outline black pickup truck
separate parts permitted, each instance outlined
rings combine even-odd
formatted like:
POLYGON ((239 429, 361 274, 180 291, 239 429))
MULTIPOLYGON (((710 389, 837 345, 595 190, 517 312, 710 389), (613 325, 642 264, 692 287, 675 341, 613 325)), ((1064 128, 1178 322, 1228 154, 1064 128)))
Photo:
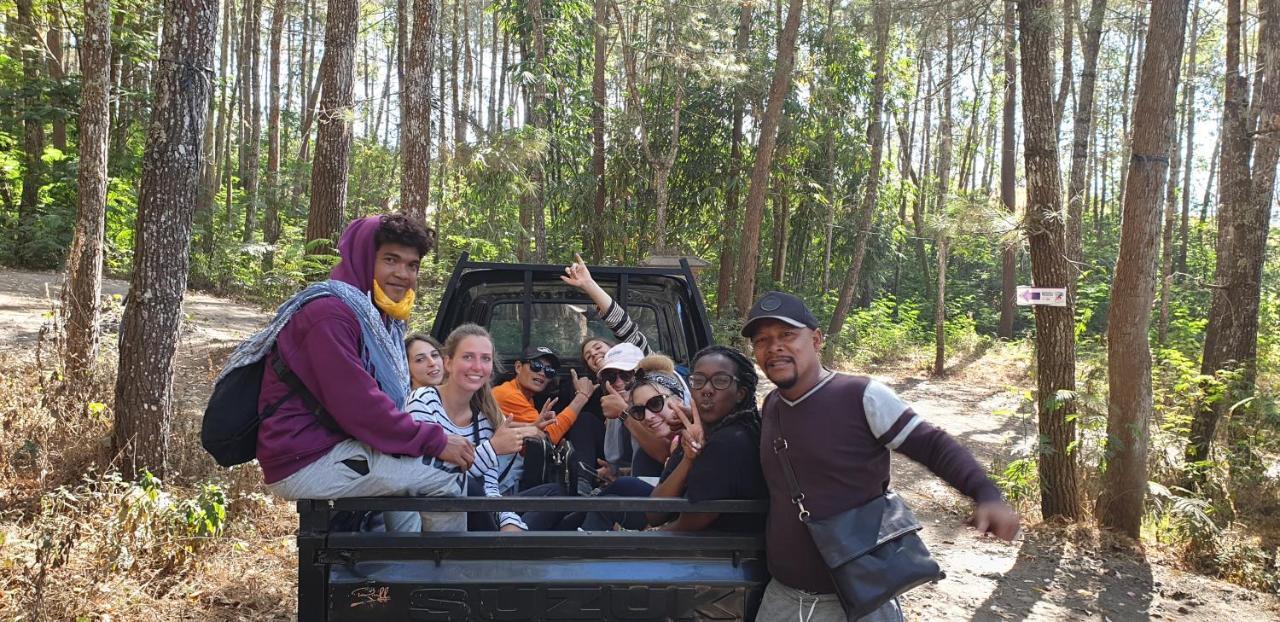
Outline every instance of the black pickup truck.
MULTIPOLYGON (((456 511, 605 510, 680 512, 764 513, 764 501, 720 501, 691 503, 686 500, 587 496, 532 498, 367 498, 299 501, 298 554, 299 558, 298 619, 302 622, 376 620, 751 620, 768 578, 761 534, 642 532, 541 532, 375 533, 334 531, 330 519, 338 512, 378 510, 456 511)), ((464 254, 449 281, 432 332, 441 339, 462 322, 475 322, 490 329, 500 359, 508 365, 531 340, 561 352, 565 376, 569 367, 585 372, 577 347, 590 334, 609 335, 590 300, 558 279, 564 266, 469 262, 464 254)), ((713 338, 699 290, 686 262, 677 268, 592 268, 593 277, 638 321, 654 349, 669 354, 681 365, 713 338)))

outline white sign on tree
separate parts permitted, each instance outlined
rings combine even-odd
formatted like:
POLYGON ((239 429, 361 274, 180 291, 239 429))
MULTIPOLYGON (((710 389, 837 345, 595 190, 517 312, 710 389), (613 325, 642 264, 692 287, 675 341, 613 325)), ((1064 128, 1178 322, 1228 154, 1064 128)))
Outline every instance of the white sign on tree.
POLYGON ((1066 288, 1041 288, 1025 286, 1017 286, 1016 301, 1019 306, 1041 305, 1063 307, 1067 305, 1066 288))

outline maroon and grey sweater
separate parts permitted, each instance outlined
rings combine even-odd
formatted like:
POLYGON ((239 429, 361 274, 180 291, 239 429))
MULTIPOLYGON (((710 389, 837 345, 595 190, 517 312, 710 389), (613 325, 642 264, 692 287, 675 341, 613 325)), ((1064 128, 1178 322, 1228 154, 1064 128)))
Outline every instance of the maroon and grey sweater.
POLYGON ((1000 501, 1001 494, 972 455, 947 433, 925 422, 886 385, 866 377, 831 373, 806 394, 795 401, 787 401, 776 390, 764 399, 760 460, 771 497, 766 536, 769 569, 774 578, 791 587, 818 593, 831 593, 835 590, 823 561, 791 501, 790 489, 772 444, 781 434, 788 441, 788 454, 812 518, 821 519, 864 504, 888 490, 890 481, 890 450, 897 451, 922 464, 959 491, 978 502, 1000 501))

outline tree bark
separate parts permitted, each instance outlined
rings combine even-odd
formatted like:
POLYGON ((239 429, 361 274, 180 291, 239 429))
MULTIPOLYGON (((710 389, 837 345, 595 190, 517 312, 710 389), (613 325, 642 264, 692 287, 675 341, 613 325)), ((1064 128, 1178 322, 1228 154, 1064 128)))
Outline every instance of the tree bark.
POLYGON ((735 296, 735 304, 738 315, 744 317, 751 304, 754 294, 760 242, 760 229, 777 131, 782 112, 782 105, 789 90, 795 54, 795 44, 804 0, 790 0, 785 24, 780 34, 778 44, 778 54, 765 111, 761 123, 756 157, 753 167, 746 205, 746 221, 742 232, 743 248, 741 266, 735 296))
POLYGON ((414 0, 413 9, 411 42, 408 50, 409 56, 401 86, 405 107, 405 116, 401 121, 401 211, 425 226, 430 197, 432 79, 434 71, 434 45, 437 25, 435 4, 428 0, 414 0))
POLYGON ((938 273, 935 300, 935 350, 934 375, 941 378, 945 371, 945 340, 946 300, 945 296, 947 255, 949 244, 947 227, 950 192, 950 172, 953 153, 952 140, 952 109, 954 73, 954 31, 953 22, 947 19, 947 29, 946 74, 943 92, 943 108, 939 125, 938 195, 936 213, 941 224, 935 234, 938 273))
POLYGON ((1249 131, 1249 87, 1247 78, 1240 71, 1241 13, 1239 0, 1227 0, 1227 62, 1223 140, 1220 167, 1219 239, 1212 302, 1206 334, 1201 373, 1208 376, 1224 371, 1238 372, 1227 376, 1219 375, 1217 379, 1225 385, 1221 398, 1201 405, 1192 423, 1187 459, 1198 477, 1203 472, 1198 465, 1208 459, 1219 419, 1232 405, 1252 392, 1256 374, 1256 357, 1262 273, 1280 143, 1280 0, 1260 0, 1259 5, 1262 21, 1258 44, 1262 59, 1255 73, 1264 85, 1255 103, 1259 125, 1254 132, 1249 131))
POLYGON ((109 0, 84 0, 84 31, 80 41, 82 84, 78 122, 78 146, 79 150, 77 212, 75 233, 67 263, 67 275, 62 294, 62 310, 66 333, 64 364, 68 386, 81 387, 87 383, 98 352, 103 245, 107 190, 107 156, 110 124, 109 113, 111 44, 110 33, 111 16, 109 0))
MULTIPOLYGON (((1071 278, 1072 269, 1065 256, 1065 234, 1060 212, 1062 203, 1056 129, 1051 90, 1053 35, 1052 4, 1051 0, 1018 0, 1023 84, 1024 155, 1028 195, 1027 228, 1034 284, 1038 287, 1066 287, 1071 278)), ((1046 520, 1059 517, 1077 521, 1081 514, 1079 479, 1075 457, 1068 449, 1076 437, 1074 393, 1075 379, 1074 301, 1069 299, 1065 307, 1035 306, 1038 411, 1040 436, 1039 469, 1042 515, 1046 520)))
POLYGON ((41 68, 40 39, 32 0, 17 0, 18 24, 22 32, 16 39, 27 42, 20 46, 23 80, 31 88, 23 89, 22 104, 23 109, 32 112, 23 119, 22 186, 16 231, 16 254, 21 264, 31 261, 29 245, 34 234, 39 204, 39 192, 44 183, 45 171, 43 156, 45 140, 43 120, 33 112, 41 104, 41 99, 35 87, 40 78, 41 68))
POLYGON ((242 242, 252 241, 257 221, 257 211, 260 200, 259 191, 259 170, 261 126, 260 88, 261 78, 259 69, 260 49, 260 25, 262 0, 245 0, 244 31, 240 56, 242 77, 241 81, 242 91, 241 95, 243 138, 241 145, 241 187, 244 193, 245 215, 244 227, 242 231, 242 242))
MULTIPOLYGON (((1000 195, 1003 206, 1011 216, 1016 212, 1016 106, 1017 78, 1015 13, 1013 0, 1007 0, 1004 4, 1005 9, 1004 22, 1005 47, 1004 52, 1004 69, 1005 77, 1000 156, 1000 195)), ((1012 340, 1016 315, 1017 244, 1009 240, 1002 245, 1002 286, 998 334, 1002 338, 1012 340)))
POLYGON ((1086 23, 1086 32, 1083 51, 1084 55, 1077 101, 1074 117, 1071 165, 1068 186, 1067 245, 1068 257, 1072 264, 1072 277, 1068 283, 1068 298, 1075 299, 1078 284, 1077 279, 1083 259, 1082 240, 1082 225, 1089 140, 1093 133, 1093 108, 1102 26, 1106 10, 1106 0, 1093 0, 1086 23))
POLYGON ((1192 11, 1190 37, 1187 47, 1188 51, 1188 68, 1186 81, 1183 114, 1186 121, 1186 132, 1181 204, 1181 217, 1178 237, 1179 241, 1174 263, 1174 271, 1185 274, 1187 267, 1186 263, 1189 232, 1189 221, 1191 178, 1193 163, 1193 151, 1195 140, 1196 109, 1195 102, 1199 32, 1199 0, 1195 0, 1192 11))
MULTIPOLYGON (((59 8, 62 3, 52 4, 48 5, 50 13, 50 26, 46 35, 48 56, 47 67, 50 79, 61 87, 66 77, 66 64, 64 56, 63 39, 63 28, 59 20, 61 16, 59 8)), ((58 149, 65 152, 68 147, 66 127, 66 115, 59 110, 52 119, 52 143, 58 149)), ((68 103, 59 95, 55 100, 59 109, 65 107, 68 103)))
POLYGON ((606 97, 605 73, 607 57, 608 10, 607 0, 593 0, 593 64, 591 121, 592 125, 592 172, 595 178, 595 189, 593 203, 593 217, 590 229, 590 254, 592 262, 598 264, 604 259, 604 241, 607 229, 605 219, 606 195, 605 170, 605 119, 606 97))
MULTIPOLYGON (((725 190, 726 200, 721 231, 721 242, 717 290, 716 315, 719 319, 731 302, 737 258, 737 250, 740 240, 738 236, 739 203, 743 132, 744 102, 741 85, 735 85, 732 98, 730 158, 728 176, 725 190)), ((739 21, 735 41, 735 59, 739 62, 745 62, 749 44, 753 18, 753 3, 742 3, 739 8, 739 21)))
POLYGON ((266 210, 263 224, 264 242, 268 246, 263 258, 264 271, 272 270, 274 263, 274 246, 278 241, 281 234, 281 225, 279 218, 281 151, 281 98, 280 69, 281 43, 285 15, 287 11, 287 0, 274 0, 269 38, 268 77, 269 100, 268 126, 267 131, 268 145, 266 210))
MULTIPOLYGON (((318 240, 335 241, 343 224, 352 139, 351 115, 353 103, 355 52, 359 22, 357 0, 329 0, 326 22, 323 57, 321 62, 322 96, 317 116, 318 126, 312 180, 312 191, 306 237, 308 243, 318 240)), ((309 252, 316 254, 328 253, 332 250, 322 244, 309 247, 309 252)))
POLYGON ((163 478, 166 473, 172 413, 173 362, 182 315, 182 303, 187 282, 190 238, 207 114, 207 102, 213 90, 208 69, 212 64, 218 17, 217 0, 174 0, 166 4, 160 57, 169 61, 160 65, 142 169, 132 278, 121 323, 119 369, 115 392, 115 422, 111 447, 130 474, 146 469, 163 478))
MULTIPOLYGON (((862 266, 877 204, 884 142, 883 111, 886 86, 888 77, 886 67, 890 22, 889 9, 884 0, 875 3, 874 14, 874 26, 876 33, 876 57, 874 64, 873 90, 868 131, 868 141, 871 145, 871 161, 866 177, 852 257, 840 289, 838 298, 828 328, 827 335, 836 336, 841 332, 856 289, 861 277, 862 266)), ((835 354, 835 348, 826 348, 823 353, 827 363, 833 362, 835 354)))
POLYGON ((1151 355, 1148 337, 1156 278, 1155 267, 1156 251, 1160 241, 1162 192, 1170 168, 1167 156, 1174 147, 1176 93, 1185 35, 1188 0, 1153 0, 1151 29, 1144 52, 1134 108, 1132 158, 1125 184, 1121 238, 1112 290, 1107 332, 1109 387, 1107 433, 1107 460, 1097 510, 1100 525, 1138 538, 1141 525, 1147 480, 1148 429, 1153 412, 1151 378, 1151 355))

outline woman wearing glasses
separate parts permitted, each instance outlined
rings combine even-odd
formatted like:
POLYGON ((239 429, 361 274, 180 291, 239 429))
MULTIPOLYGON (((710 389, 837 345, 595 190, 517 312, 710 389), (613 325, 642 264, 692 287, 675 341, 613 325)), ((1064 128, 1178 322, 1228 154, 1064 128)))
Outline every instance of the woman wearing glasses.
MULTIPOLYGON (((649 429, 656 436, 668 435, 674 448, 657 485, 646 493, 654 497, 684 497, 694 501, 768 498, 758 456, 760 419, 755 393, 758 378, 752 365, 740 352, 721 346, 709 346, 694 356, 693 372, 688 381, 693 407, 683 406, 683 385, 670 369, 670 363, 655 365, 651 356, 642 361, 635 378, 627 417, 649 429)), ((752 515, 682 514, 675 515, 601 512, 589 515, 582 527, 588 530, 606 530, 617 524, 629 529, 651 528, 679 531, 710 529, 721 531, 759 531, 762 517, 752 515)), ((645 496, 642 480, 621 477, 611 488, 610 495, 645 496)))

